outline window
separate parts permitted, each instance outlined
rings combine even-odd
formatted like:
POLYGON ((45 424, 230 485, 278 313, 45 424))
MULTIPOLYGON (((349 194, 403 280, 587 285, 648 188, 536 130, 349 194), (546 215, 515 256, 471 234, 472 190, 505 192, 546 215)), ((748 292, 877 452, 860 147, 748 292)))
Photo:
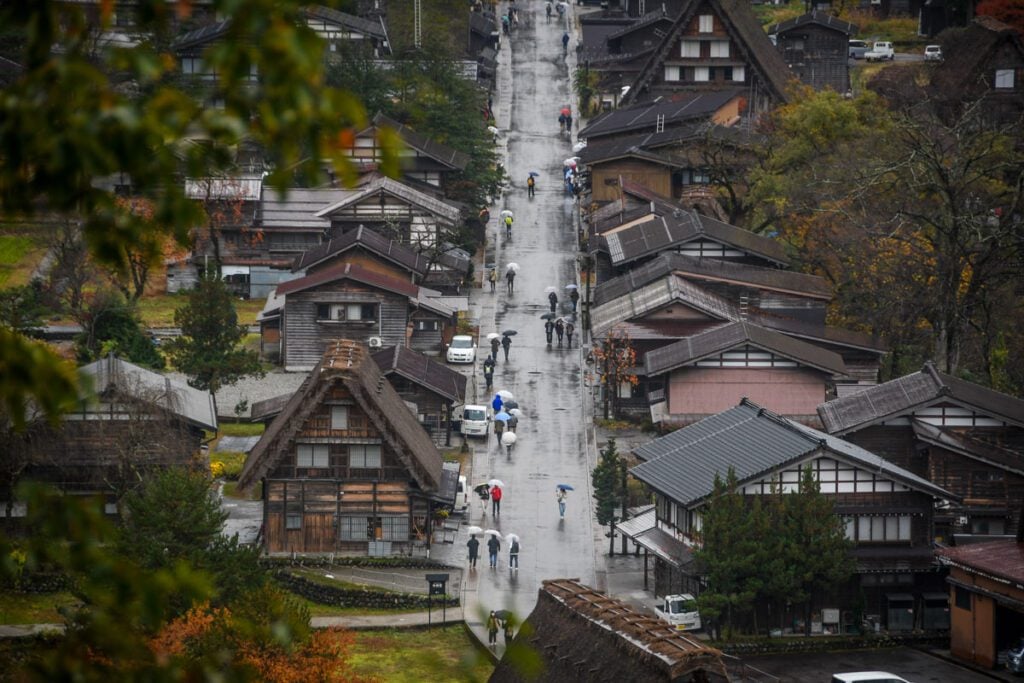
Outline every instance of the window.
POLYGON ((699 27, 698 29, 700 33, 713 33, 714 21, 713 15, 699 15, 699 27))
POLYGON ((681 70, 679 66, 665 65, 664 81, 669 82, 681 81, 681 70))
POLYGON ((713 58, 725 58, 729 57, 729 41, 712 41, 710 45, 710 56, 713 58))
POLYGON ((331 430, 348 430, 348 406, 331 406, 331 430))
POLYGON ((745 79, 745 72, 743 66, 732 67, 732 76, 731 80, 735 82, 743 82, 745 79))
POLYGON ((329 465, 329 446, 325 444, 299 444, 297 447, 296 466, 302 468, 327 468, 329 465))
POLYGON ((351 445, 349 448, 350 467, 355 468, 381 468, 381 445, 351 445))
POLYGON ((317 321, 325 321, 374 322, 377 318, 377 304, 351 303, 349 304, 317 304, 317 321))
POLYGON ((9 503, 11 507, 10 517, 13 518, 23 517, 27 516, 27 506, 26 502, 21 502, 17 501, 10 503, 7 501, 0 501, 0 518, 7 517, 9 503))
POLYGON ((995 73, 995 82, 994 87, 997 89, 1011 89, 1015 87, 1015 72, 1011 69, 997 69, 995 73))
POLYGON ((440 322, 437 320, 417 320, 415 323, 415 331, 439 331, 440 327, 440 322))
POLYGON ((692 40, 683 40, 681 43, 681 57, 688 58, 700 58, 700 41, 692 40))
POLYGON ((302 528, 302 514, 286 514, 286 530, 297 530, 302 528))
POLYGON ((710 72, 708 67, 696 67, 694 70, 694 81, 699 82, 708 82, 710 79, 710 72))
POLYGON ((971 610, 971 596, 970 591, 959 586, 954 586, 955 596, 955 607, 969 611, 971 610))
POLYGON ((347 541, 368 541, 370 538, 369 530, 370 526, 370 519, 365 516, 341 516, 339 522, 339 539, 347 541))
POLYGON ((409 517, 406 515, 385 515, 381 517, 381 540, 388 541, 404 541, 409 540, 409 517))
POLYGON ((843 517, 846 538, 858 542, 894 542, 909 541, 911 536, 911 520, 909 515, 887 516, 877 516, 859 515, 843 517))
POLYGON ((619 387, 618 394, 618 398, 625 399, 632 398, 633 394, 633 384, 628 381, 621 381, 619 387))

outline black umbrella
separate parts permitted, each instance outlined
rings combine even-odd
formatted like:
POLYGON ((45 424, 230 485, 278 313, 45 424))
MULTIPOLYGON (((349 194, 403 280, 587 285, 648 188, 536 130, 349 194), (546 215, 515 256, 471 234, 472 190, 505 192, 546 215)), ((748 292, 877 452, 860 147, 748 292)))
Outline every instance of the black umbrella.
POLYGON ((519 407, 518 401, 511 400, 513 401, 507 401, 502 403, 502 409, 507 411, 519 407))
POLYGON ((503 621, 508 619, 513 616, 512 612, 508 610, 495 610, 495 616, 499 619, 503 621))
POLYGON ((541 315, 540 314, 540 318, 546 320, 550 320, 558 316, 557 315, 557 314, 549 312, 541 315))
POLYGON ((508 329, 510 330, 504 330, 502 333, 503 336, 513 336, 517 334, 517 331, 512 329, 508 329))

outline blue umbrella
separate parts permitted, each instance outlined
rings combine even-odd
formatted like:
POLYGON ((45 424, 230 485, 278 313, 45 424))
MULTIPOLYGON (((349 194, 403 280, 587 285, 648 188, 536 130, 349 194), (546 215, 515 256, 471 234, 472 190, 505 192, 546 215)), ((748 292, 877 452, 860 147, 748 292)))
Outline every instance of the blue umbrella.
POLYGON ((557 483, 556 488, 563 490, 573 491, 574 487, 570 485, 566 484, 558 484, 557 483))
POLYGON ((535 171, 530 171, 529 174, 530 177, 539 176, 540 174, 539 172, 535 171))
POLYGON ((500 421, 505 422, 511 419, 511 415, 503 410, 497 413, 494 417, 494 419, 500 421))

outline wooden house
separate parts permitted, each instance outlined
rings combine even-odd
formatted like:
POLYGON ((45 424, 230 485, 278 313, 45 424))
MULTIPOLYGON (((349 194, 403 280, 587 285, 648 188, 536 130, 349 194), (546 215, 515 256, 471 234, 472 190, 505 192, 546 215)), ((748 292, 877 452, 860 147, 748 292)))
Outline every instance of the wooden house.
POLYGON ((839 93, 850 92, 849 65, 849 39, 859 31, 857 26, 841 20, 826 12, 816 10, 766 28, 768 34, 776 36, 776 47, 791 70, 803 83, 817 90, 829 88, 839 93))
POLYGON ((691 563, 693 547, 698 544, 703 511, 713 491, 715 478, 734 468, 738 483, 737 491, 747 496, 765 496, 778 484, 783 494, 799 492, 801 472, 810 466, 822 493, 830 497, 851 541, 856 574, 847 587, 831 595, 820 596, 814 611, 827 609, 838 617, 834 625, 844 631, 860 627, 852 622, 852 612, 859 595, 863 595, 865 615, 877 615, 880 627, 893 631, 921 628, 924 597, 943 591, 943 577, 932 554, 934 504, 955 498, 951 493, 857 445, 780 416, 745 399, 735 407, 678 430, 637 448, 633 454, 643 462, 629 471, 655 493, 655 526, 634 535, 634 541, 654 555, 655 595, 701 591, 701 576, 691 563))
POLYGON ((382 16, 371 18, 365 18, 320 5, 310 5, 302 9, 306 24, 315 31, 325 42, 329 51, 344 53, 368 59, 373 59, 391 56, 392 52, 387 32, 387 27, 382 16))
MULTIPOLYGON (((589 683, 595 681, 629 681, 633 683, 726 683, 730 680, 721 652, 679 631, 661 619, 582 584, 577 579, 555 579, 542 581, 536 605, 512 643, 521 652, 528 648, 535 653, 541 664, 539 675, 530 679, 545 683, 589 683)), ((517 683, 523 680, 521 667, 507 656, 499 662, 490 680, 494 683, 517 683)))
POLYGON ((578 134, 579 138, 587 141, 588 145, 643 134, 661 133, 676 130, 688 131, 691 124, 711 122, 721 125, 729 125, 737 121, 740 115, 740 107, 743 94, 741 90, 725 90, 712 92, 692 92, 682 93, 669 100, 642 103, 607 112, 592 119, 578 134))
POLYGON ((19 481, 31 480, 44 482, 69 495, 99 494, 107 500, 107 513, 116 514, 119 497, 133 487, 151 470, 171 467, 208 468, 208 459, 202 451, 205 431, 217 431, 217 419, 212 395, 113 356, 109 356, 79 368, 81 387, 77 408, 63 416, 57 426, 42 422, 32 424, 24 434, 3 445, 4 454, 0 492, 0 517, 24 517, 25 506, 14 499, 14 490, 19 481))
POLYGON ((940 562, 949 569, 950 651, 953 656, 976 665, 992 669, 999 667, 1000 653, 1017 645, 1024 627, 1024 542, 1019 538, 979 543, 953 548, 943 548, 936 552, 940 562))
POLYGON ((288 401, 248 457, 239 480, 239 488, 249 492, 262 482, 264 546, 267 553, 332 553, 386 555, 411 552, 416 544, 429 545, 434 510, 454 502, 457 474, 444 469, 440 453, 408 407, 377 367, 364 344, 341 338, 331 343, 303 386, 288 401))
POLYGON ((664 401, 652 403, 651 412, 655 422, 664 426, 684 426, 727 409, 742 398, 747 398, 779 414, 802 423, 820 426, 815 409, 829 393, 836 378, 845 376, 846 369, 841 356, 818 346, 748 322, 732 322, 688 337, 647 353, 644 358, 644 375, 650 380, 663 380, 664 401))
POLYGON ((440 340, 448 335, 454 324, 455 309, 436 292, 413 284, 407 276, 400 279, 355 263, 340 262, 278 286, 260 315, 261 330, 268 348, 274 348, 274 338, 279 339, 279 361, 289 371, 309 370, 318 362, 325 348, 337 338, 349 338, 376 346, 404 345, 436 353, 440 353, 440 340))
POLYGON ((742 110, 751 116, 756 117, 787 100, 787 84, 792 74, 758 22, 749 4, 741 0, 689 0, 682 7, 660 44, 648 58, 621 101, 625 105, 672 96, 680 92, 698 90, 704 91, 739 88, 745 90, 746 106, 742 110))
POLYGON ((937 534, 947 543, 973 536, 1017 534, 1017 510, 1024 499, 1024 404, 1022 400, 940 372, 929 362, 918 372, 823 403, 817 409, 825 430, 870 450, 955 494, 961 501, 940 511, 936 518, 937 534))

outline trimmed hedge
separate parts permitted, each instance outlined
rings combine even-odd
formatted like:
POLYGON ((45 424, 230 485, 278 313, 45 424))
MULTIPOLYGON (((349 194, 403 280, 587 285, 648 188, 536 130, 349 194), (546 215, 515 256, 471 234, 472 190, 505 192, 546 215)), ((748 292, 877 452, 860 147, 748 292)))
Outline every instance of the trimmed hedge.
POLYGON ((839 636, 825 637, 784 636, 747 641, 731 642, 712 642, 712 644, 723 652, 735 656, 769 654, 774 654, 892 648, 904 646, 948 646, 949 638, 948 634, 940 634, 934 633, 886 634, 874 634, 843 637, 839 636))
POLYGON ((312 556, 265 556, 260 558, 260 564, 266 568, 297 567, 329 568, 335 566, 377 568, 436 569, 457 570, 461 568, 425 558, 405 557, 332 556, 330 555, 312 556))
MULTIPOLYGON (((342 607, 403 610, 426 609, 430 606, 441 606, 443 600, 437 596, 430 599, 425 595, 374 590, 352 589, 340 587, 333 587, 312 581, 285 571, 277 571, 273 577, 282 586, 292 592, 318 604, 342 607)), ((458 596, 445 598, 444 603, 448 606, 459 606, 458 596)))

